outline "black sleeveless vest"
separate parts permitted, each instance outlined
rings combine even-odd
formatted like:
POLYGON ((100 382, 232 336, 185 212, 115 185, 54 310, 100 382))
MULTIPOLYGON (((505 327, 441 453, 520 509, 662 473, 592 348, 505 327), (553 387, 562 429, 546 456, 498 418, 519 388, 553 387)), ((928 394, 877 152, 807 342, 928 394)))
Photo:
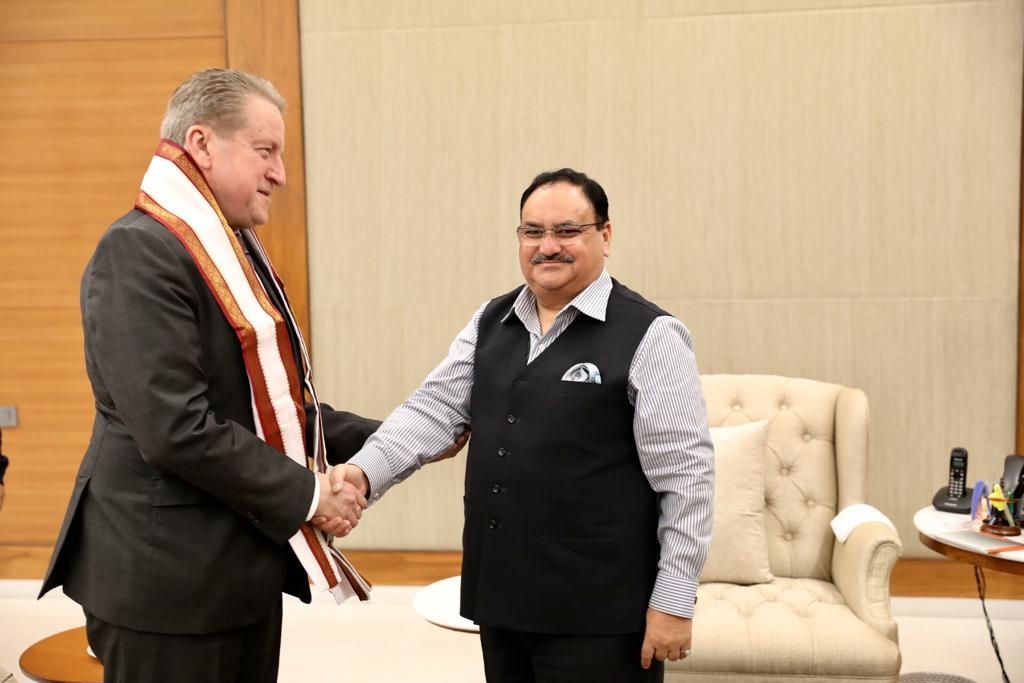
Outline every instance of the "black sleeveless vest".
POLYGON ((660 548, 657 537, 658 501, 641 469, 633 435, 633 408, 627 399, 628 371, 638 346, 655 317, 668 314, 614 280, 604 323, 580 313, 562 334, 528 366, 529 334, 514 313, 502 322, 519 293, 518 289, 490 302, 480 318, 471 404, 473 434, 467 459, 461 605, 461 615, 483 625, 534 632, 586 635, 638 632, 644 628, 646 610, 655 579, 660 548), (601 384, 561 381, 567 370, 583 361, 596 365, 602 376, 601 384))

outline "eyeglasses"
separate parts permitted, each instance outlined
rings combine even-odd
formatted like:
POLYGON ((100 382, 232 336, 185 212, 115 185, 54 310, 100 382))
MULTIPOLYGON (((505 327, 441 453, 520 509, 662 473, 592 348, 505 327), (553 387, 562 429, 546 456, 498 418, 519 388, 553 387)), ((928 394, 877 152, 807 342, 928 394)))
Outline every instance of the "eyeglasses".
POLYGON ((603 221, 587 224, 579 225, 572 223, 561 224, 549 229, 542 228, 538 226, 524 225, 518 226, 516 232, 521 243, 531 246, 539 245, 544 239, 546 233, 551 232, 555 240, 560 243, 570 242, 585 232, 587 228, 604 225, 603 221))

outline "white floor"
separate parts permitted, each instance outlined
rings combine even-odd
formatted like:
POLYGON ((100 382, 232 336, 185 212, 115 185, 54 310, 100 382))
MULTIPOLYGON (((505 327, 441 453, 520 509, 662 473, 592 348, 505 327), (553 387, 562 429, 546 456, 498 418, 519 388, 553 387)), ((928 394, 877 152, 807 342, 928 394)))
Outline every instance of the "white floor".
MULTIPOLYGON (((372 603, 335 605, 329 599, 319 595, 310 606, 288 599, 285 604, 283 646, 280 677, 281 683, 359 682, 476 683, 483 680, 477 636, 431 626, 412 611, 411 602, 419 587, 376 587, 372 603)), ((981 683, 1000 683, 1001 679, 978 600, 894 598, 893 607, 899 623, 904 672, 928 671, 958 674, 981 683)), ((34 600, 39 581, 0 581, 0 665, 27 681, 18 668, 18 656, 27 647, 45 636, 85 623, 78 606, 58 592, 52 592, 41 601, 34 600)), ((989 600, 988 607, 1009 677, 1016 683, 1024 683, 1024 601, 989 600)))

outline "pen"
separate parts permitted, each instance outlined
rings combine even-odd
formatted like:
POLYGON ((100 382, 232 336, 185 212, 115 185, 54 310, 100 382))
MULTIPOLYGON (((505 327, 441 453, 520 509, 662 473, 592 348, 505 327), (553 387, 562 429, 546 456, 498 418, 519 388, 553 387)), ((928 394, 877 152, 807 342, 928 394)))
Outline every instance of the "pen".
POLYGON ((1024 550, 1024 544, 1013 544, 1015 545, 1002 547, 987 549, 986 552, 988 554, 996 554, 1000 553, 1013 551, 1018 550, 1024 550))

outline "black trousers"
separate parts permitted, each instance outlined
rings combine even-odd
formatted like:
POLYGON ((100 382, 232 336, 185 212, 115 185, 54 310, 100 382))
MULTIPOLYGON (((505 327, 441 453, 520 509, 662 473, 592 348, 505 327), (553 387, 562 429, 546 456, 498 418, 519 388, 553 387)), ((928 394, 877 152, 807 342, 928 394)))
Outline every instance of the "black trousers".
POLYGON ((663 662, 653 661, 649 670, 644 670, 640 664, 643 633, 605 636, 580 636, 530 633, 500 628, 480 626, 480 633, 487 683, 661 683, 664 678, 663 662))
POLYGON ((274 609, 263 620, 241 628, 209 634, 166 634, 137 631, 111 624, 85 612, 88 643, 104 667, 104 683, 182 683, 274 683, 277 679, 281 639, 282 611, 281 601, 277 601, 274 609))

